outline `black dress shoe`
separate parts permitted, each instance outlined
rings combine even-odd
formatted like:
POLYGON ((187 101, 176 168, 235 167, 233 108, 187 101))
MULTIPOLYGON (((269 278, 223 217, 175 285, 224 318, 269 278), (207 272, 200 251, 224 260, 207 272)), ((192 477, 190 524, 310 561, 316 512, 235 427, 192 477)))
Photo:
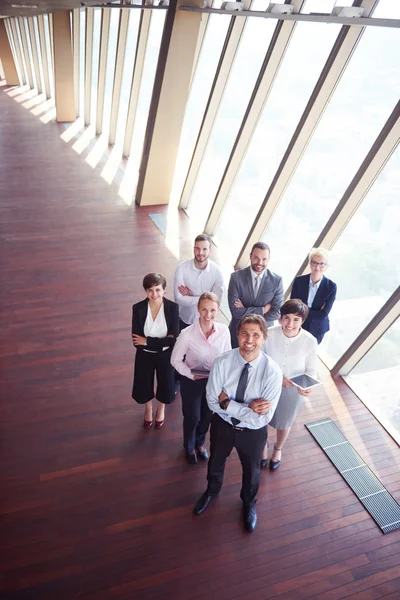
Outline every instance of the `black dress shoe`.
POLYGON ((260 468, 264 469, 266 468, 268 463, 268 459, 261 459, 260 464, 260 468))
POLYGON ((257 516, 256 509, 254 504, 244 504, 243 511, 244 525, 246 530, 250 532, 254 531, 257 521, 257 516))
POLYGON ((197 456, 195 451, 193 454, 186 452, 186 459, 189 464, 193 465, 197 464, 197 456))
POLYGON ((208 507, 211 501, 213 500, 214 496, 209 495, 209 494, 206 490, 199 499, 196 504, 193 510, 193 513, 198 516, 202 514, 208 507))
POLYGON ((200 458, 204 461, 207 461, 209 457, 206 448, 203 447, 203 448, 201 451, 199 447, 196 448, 199 458, 200 458))
POLYGON ((273 470, 271 471, 277 470, 281 463, 281 461, 274 461, 270 460, 269 465, 270 470, 273 470))
MULTIPOLYGON (((279 466, 281 462, 281 460, 276 461, 270 460, 269 466, 270 470, 274 471, 274 470, 278 469, 279 466)), ((275 450, 280 452, 281 450, 281 448, 276 448, 276 445, 274 445, 274 448, 275 450)))

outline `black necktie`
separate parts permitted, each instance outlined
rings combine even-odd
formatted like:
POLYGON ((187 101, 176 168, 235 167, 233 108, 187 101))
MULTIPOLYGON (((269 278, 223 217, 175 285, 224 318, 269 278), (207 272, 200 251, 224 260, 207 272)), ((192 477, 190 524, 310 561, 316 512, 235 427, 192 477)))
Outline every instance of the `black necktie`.
MULTIPOLYGON (((235 398, 236 402, 244 403, 244 398, 248 380, 248 375, 250 364, 246 363, 243 368, 240 376, 236 392, 235 398)), ((231 421, 233 425, 237 425, 241 421, 231 416, 231 421)))

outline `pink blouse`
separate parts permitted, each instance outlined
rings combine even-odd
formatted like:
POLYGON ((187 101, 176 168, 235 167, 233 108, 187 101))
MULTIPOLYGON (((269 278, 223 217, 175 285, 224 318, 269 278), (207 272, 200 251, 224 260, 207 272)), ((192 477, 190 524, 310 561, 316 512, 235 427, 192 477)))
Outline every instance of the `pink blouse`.
POLYGON ((231 342, 229 329, 225 324, 219 323, 214 323, 212 333, 207 339, 202 330, 198 319, 194 324, 182 330, 174 346, 171 358, 171 364, 179 373, 190 379, 195 379, 190 370, 195 369, 200 371, 209 372, 213 362, 216 357, 224 352, 231 350, 231 342), (182 361, 186 354, 185 362, 182 361))

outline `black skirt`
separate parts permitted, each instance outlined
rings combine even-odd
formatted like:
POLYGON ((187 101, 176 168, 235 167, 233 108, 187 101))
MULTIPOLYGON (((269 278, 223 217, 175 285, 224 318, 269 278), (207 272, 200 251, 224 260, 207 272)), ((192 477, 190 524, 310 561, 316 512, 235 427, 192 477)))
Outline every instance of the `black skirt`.
POLYGON ((147 352, 142 348, 138 348, 136 353, 132 397, 137 403, 143 404, 155 398, 165 404, 171 404, 175 398, 174 370, 170 363, 172 349, 158 352, 147 352), (154 394, 155 382, 155 374, 157 378, 157 389, 154 394))

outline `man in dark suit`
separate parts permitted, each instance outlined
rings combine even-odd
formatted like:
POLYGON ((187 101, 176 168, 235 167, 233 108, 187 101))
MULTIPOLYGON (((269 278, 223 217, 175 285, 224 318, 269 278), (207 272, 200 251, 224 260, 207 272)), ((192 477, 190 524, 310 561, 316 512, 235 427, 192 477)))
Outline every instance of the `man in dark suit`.
POLYGON ((279 318, 279 310, 283 302, 283 290, 282 277, 268 270, 267 266, 270 258, 270 250, 267 244, 258 241, 253 247, 250 256, 250 266, 232 273, 229 284, 228 293, 228 302, 232 317, 230 325, 232 348, 238 348, 237 331, 237 324, 243 316, 250 314, 258 314, 263 316, 268 326, 272 325, 275 320, 279 318))
POLYGON ((320 344, 325 334, 330 328, 329 317, 329 313, 336 298, 337 286, 334 282, 327 278, 323 274, 328 267, 328 251, 323 248, 313 248, 310 253, 309 258, 309 262, 311 273, 306 275, 296 277, 293 283, 291 294, 291 298, 298 298, 308 305, 309 309, 309 313, 307 318, 301 327, 310 332, 317 340, 318 344, 320 344))

